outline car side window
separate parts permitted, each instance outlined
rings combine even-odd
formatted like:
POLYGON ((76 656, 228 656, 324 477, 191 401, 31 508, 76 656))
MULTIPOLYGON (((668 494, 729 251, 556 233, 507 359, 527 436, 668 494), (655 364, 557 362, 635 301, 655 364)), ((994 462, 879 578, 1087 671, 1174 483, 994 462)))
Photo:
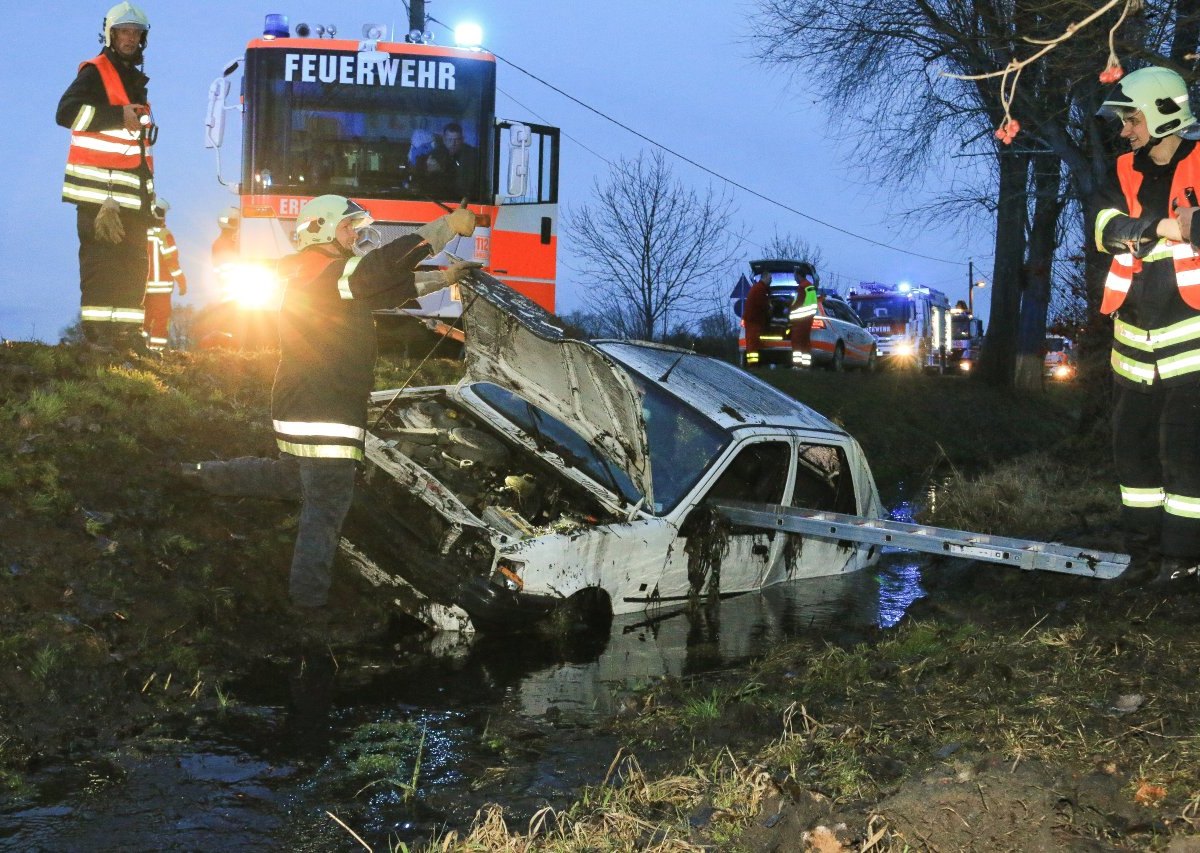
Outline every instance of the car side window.
POLYGON ((780 441, 766 441, 748 445, 739 452, 709 491, 707 498, 777 504, 782 501, 789 465, 790 444, 780 441))
POLYGON ((790 505, 813 510, 835 512, 846 514, 857 514, 857 505, 851 469, 843 447, 829 445, 801 444, 797 451, 797 476, 790 505))

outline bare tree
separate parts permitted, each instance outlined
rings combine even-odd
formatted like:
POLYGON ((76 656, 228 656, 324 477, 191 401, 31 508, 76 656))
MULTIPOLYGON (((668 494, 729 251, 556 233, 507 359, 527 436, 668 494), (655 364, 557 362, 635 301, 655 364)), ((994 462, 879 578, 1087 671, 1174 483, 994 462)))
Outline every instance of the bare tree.
POLYGON ((822 251, 820 247, 809 243, 806 239, 793 234, 780 234, 777 230, 773 237, 766 245, 763 250, 765 258, 773 258, 806 261, 820 272, 823 264, 822 251))
MULTIPOLYGON (((1055 229, 1064 201, 1053 193, 1057 168, 1043 160, 1061 159, 1072 197, 1085 201, 1111 169, 1112 148, 1092 119, 1103 92, 1098 77, 1109 55, 1108 32, 1122 13, 1114 7, 1100 15, 1096 25, 1078 33, 1022 73, 1019 86, 1001 91, 1001 77, 984 76, 1068 29, 1068 25, 1098 11, 1089 0, 972 0, 899 0, 885 5, 869 0, 760 0, 755 26, 761 59, 789 64, 798 75, 815 76, 843 116, 860 125, 858 158, 898 185, 924 179, 929 164, 952 153, 991 155, 994 173, 995 259, 988 340, 981 374, 995 384, 1013 384, 1018 356, 1039 336, 1029 313, 1046 310, 1046 283, 1037 278, 1052 268, 1055 229), (1010 108, 1024 129, 1011 146, 993 136, 992 130, 1007 122, 1010 108), (1033 296, 1029 307, 1021 308, 1026 294, 1033 296)), ((1122 26, 1118 53, 1145 63, 1156 51, 1178 57, 1195 44, 1195 27, 1183 23, 1197 3, 1168 4, 1165 0, 1146 0, 1147 14, 1133 15, 1122 26)))
POLYGON ((664 338, 669 330, 692 321, 710 310, 713 290, 727 287, 726 275, 742 235, 731 228, 731 196, 709 189, 701 196, 675 178, 660 152, 615 163, 605 183, 594 181, 594 200, 567 212, 566 233, 579 260, 571 266, 588 284, 583 299, 589 310, 605 319, 620 336, 651 340, 664 338))

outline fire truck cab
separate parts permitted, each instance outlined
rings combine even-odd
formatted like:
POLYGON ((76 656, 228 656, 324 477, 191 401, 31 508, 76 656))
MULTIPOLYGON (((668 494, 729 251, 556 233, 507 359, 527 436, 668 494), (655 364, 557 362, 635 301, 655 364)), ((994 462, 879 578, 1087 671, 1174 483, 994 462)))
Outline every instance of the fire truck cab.
POLYGON ((942 373, 946 370, 952 350, 952 327, 950 303, 945 294, 933 288, 905 284, 891 285, 872 282, 863 282, 851 289, 847 297, 851 305, 876 339, 879 359, 886 366, 942 373))
MULTIPOLYGON (((464 203, 476 213, 478 226, 472 237, 455 239, 429 266, 446 266, 452 256, 481 262, 486 271, 552 312, 555 300, 559 133, 556 128, 496 118, 496 57, 482 49, 425 44, 418 29, 401 42, 385 41, 383 26, 364 25, 362 40, 335 39, 336 28, 298 23, 293 32, 285 15, 267 15, 264 30, 210 87, 205 132, 206 146, 218 150, 218 180, 236 194, 236 218, 215 271, 220 292, 198 320, 197 335, 240 347, 256 345, 261 324, 269 329, 266 343, 274 345, 274 317, 283 290, 274 273, 277 260, 294 251, 291 236, 298 211, 310 198, 329 193, 347 196, 371 212, 380 242, 386 243, 464 203), (220 153, 228 110, 241 118, 240 172, 234 181, 221 176, 220 153), (241 68, 240 102, 229 105, 233 76, 241 68)), ((461 314, 462 305, 442 292, 385 313, 415 316, 448 332, 461 314)))

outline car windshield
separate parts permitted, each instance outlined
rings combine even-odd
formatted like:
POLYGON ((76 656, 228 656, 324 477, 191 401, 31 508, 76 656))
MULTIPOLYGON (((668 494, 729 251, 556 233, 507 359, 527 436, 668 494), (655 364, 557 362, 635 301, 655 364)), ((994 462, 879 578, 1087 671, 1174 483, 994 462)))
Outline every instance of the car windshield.
POLYGON ((1064 341, 1060 338, 1046 338, 1046 352, 1061 352, 1066 349, 1064 341))
POLYGON ((642 394, 642 411, 646 424, 654 497, 654 513, 661 514, 671 511, 695 484, 728 440, 728 434, 704 415, 647 381, 640 374, 630 373, 642 394))
POLYGON ((856 313, 868 324, 881 321, 908 321, 910 301, 902 297, 851 297, 851 304, 856 313))
POLYGON ((610 462, 581 436, 563 422, 508 390, 491 383, 481 382, 471 386, 473 391, 486 403, 533 439, 539 448, 557 454, 566 465, 577 469, 594 481, 611 490, 627 503, 637 503, 644 496, 626 473, 610 462))

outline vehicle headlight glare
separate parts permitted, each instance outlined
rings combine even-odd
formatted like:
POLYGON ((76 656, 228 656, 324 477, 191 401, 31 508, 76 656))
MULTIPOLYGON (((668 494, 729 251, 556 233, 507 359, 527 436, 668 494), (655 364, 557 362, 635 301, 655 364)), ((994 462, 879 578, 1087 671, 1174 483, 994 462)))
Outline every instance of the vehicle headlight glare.
POLYGON ((277 307, 281 296, 280 283, 275 271, 263 265, 248 264, 231 264, 223 268, 220 272, 225 300, 237 303, 242 308, 257 309, 277 307))

